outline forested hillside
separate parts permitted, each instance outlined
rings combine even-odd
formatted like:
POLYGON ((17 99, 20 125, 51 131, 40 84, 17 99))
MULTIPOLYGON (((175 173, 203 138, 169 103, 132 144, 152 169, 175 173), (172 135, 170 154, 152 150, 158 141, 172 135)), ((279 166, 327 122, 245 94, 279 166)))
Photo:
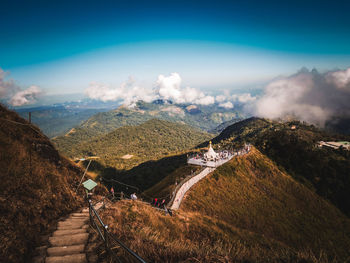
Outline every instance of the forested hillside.
POLYGON ((213 105, 206 106, 202 105, 190 105, 174 104, 160 100, 152 103, 147 103, 140 101, 132 108, 121 107, 115 110, 106 112, 102 112, 94 115, 80 125, 75 127, 64 136, 55 137, 54 140, 65 153, 69 149, 63 145, 66 145, 73 148, 74 145, 82 143, 100 135, 108 133, 118 128, 125 126, 133 126, 141 124, 152 119, 159 119, 188 125, 203 131, 208 131, 215 128, 223 122, 242 117, 238 109, 234 111, 213 105))
POLYGON ((140 125, 134 126, 125 126, 117 129, 109 133, 72 146, 65 141, 55 140, 57 147, 63 151, 68 157, 73 158, 75 157, 79 158, 94 155, 100 157, 99 162, 103 165, 113 167, 120 170, 130 168, 145 161, 155 159, 191 148, 203 141, 210 139, 212 135, 193 128, 187 125, 154 119, 152 119, 140 125))

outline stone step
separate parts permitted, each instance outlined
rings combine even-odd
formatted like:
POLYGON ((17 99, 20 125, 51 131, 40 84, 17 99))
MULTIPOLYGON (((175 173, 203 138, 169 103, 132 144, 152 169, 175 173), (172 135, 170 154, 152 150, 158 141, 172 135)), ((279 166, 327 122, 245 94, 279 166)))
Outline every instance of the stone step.
POLYGON ((77 224, 79 225, 74 224, 76 225, 71 225, 59 226, 58 225, 57 230, 65 230, 80 229, 84 229, 88 228, 88 225, 84 224, 84 225, 77 224))
POLYGON ((48 256, 52 257, 53 256, 63 256, 77 254, 83 253, 85 245, 81 244, 82 245, 77 245, 58 247, 52 247, 47 249, 47 252, 48 256))
POLYGON ((58 223, 62 222, 61 224, 77 223, 81 223, 82 222, 84 223, 88 221, 90 219, 88 218, 67 218, 66 220, 62 221, 61 221, 58 223))
POLYGON ((87 230, 79 228, 81 229, 77 229, 63 230, 57 230, 53 232, 52 236, 59 236, 70 235, 75 234, 86 233, 86 231, 87 230))
POLYGON ((86 223, 83 221, 60 221, 62 222, 58 222, 58 227, 67 226, 80 226, 80 227, 84 225, 86 223))
POLYGON ((73 219, 77 219, 75 220, 82 219, 89 218, 89 215, 85 216, 76 216, 72 215, 68 218, 73 219))
POLYGON ((71 216, 80 217, 85 217, 89 216, 89 211, 86 213, 72 213, 71 216))
POLYGON ((77 222, 81 221, 83 222, 88 220, 90 218, 88 217, 84 217, 74 218, 70 217, 66 219, 59 222, 77 222))
POLYGON ((84 254, 72 254, 74 255, 61 256, 47 257, 45 261, 45 263, 87 263, 86 255, 84 254))
POLYGON ((49 239, 49 243, 54 247, 69 246, 73 245, 86 244, 86 243, 88 239, 88 233, 80 233, 82 234, 77 234, 60 236, 50 237, 49 239))

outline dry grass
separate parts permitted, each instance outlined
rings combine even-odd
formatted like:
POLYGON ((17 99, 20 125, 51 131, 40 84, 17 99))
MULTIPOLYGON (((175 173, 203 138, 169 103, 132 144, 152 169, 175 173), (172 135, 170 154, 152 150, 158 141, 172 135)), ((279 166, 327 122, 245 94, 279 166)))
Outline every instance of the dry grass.
POLYGON ((235 159, 218 169, 211 175, 196 185, 186 197, 181 209, 172 217, 167 216, 143 203, 125 201, 117 203, 103 214, 103 218, 118 237, 124 241, 149 262, 343 262, 349 259, 350 235, 350 221, 333 206, 277 169, 271 161, 254 149, 251 154, 244 157, 235 159))
MULTIPOLYGON (((2 262, 22 262, 27 261, 33 248, 38 244, 40 235, 52 226, 58 218, 67 214, 82 205, 82 200, 75 195, 73 186, 78 181, 81 170, 72 163, 59 155, 50 142, 35 126, 23 125, 1 120, 0 125, 0 177, 1 181, 0 188, 0 233, 0 257, 2 262)), ((0 106, 0 118, 27 124, 28 123, 15 113, 11 112, 0 106)))

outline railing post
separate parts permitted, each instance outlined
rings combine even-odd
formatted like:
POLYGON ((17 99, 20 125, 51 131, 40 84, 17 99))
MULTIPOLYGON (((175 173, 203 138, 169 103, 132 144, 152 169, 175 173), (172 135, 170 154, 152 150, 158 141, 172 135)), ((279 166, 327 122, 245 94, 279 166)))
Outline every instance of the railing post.
POLYGON ((104 228, 105 245, 107 251, 109 251, 109 247, 108 232, 108 225, 105 225, 104 228))
POLYGON ((91 205, 92 205, 91 202, 92 202, 91 199, 88 200, 89 204, 89 213, 90 223, 92 227, 93 225, 93 219, 91 205))

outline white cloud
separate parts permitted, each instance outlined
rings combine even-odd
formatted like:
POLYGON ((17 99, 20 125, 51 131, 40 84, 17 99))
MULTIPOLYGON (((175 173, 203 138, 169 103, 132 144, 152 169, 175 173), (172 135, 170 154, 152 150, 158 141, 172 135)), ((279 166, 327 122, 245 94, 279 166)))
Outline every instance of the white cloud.
POLYGON ((228 96, 223 95, 219 95, 217 96, 216 96, 215 100, 219 103, 226 101, 228 96))
POLYGON ((178 73, 171 73, 170 76, 159 75, 156 84, 156 94, 159 98, 164 99, 170 100, 176 103, 191 103, 207 105, 215 103, 215 98, 211 96, 206 95, 201 91, 197 89, 188 87, 184 88, 181 87, 182 79, 178 73))
POLYGON ((6 78, 9 73, 4 71, 0 68, 0 98, 7 102, 13 106, 20 106, 25 105, 32 104, 36 102, 38 97, 42 94, 42 92, 40 88, 36 86, 31 86, 25 90, 21 90, 15 83, 12 79, 8 80, 6 80, 6 78))
POLYGON ((32 104, 36 102, 38 96, 42 94, 42 92, 40 88, 36 86, 31 86, 27 89, 22 91, 19 91, 11 98, 10 103, 13 106, 20 106, 30 104, 32 104))
POLYGON ((215 98, 212 96, 203 96, 205 97, 201 97, 195 100, 194 103, 197 104, 207 105, 214 104, 215 102, 215 98))
POLYGON ((218 106, 225 108, 230 109, 234 107, 235 106, 231 103, 233 102, 228 102, 230 101, 223 103, 218 104, 220 105, 218 106))
POLYGON ((349 68, 345 70, 336 71, 327 73, 326 76, 326 78, 329 83, 333 83, 339 88, 348 88, 350 92, 350 84, 349 86, 350 80, 350 68, 349 68))
POLYGON ((254 113, 258 116, 270 118, 283 118, 292 116, 300 120, 322 126, 334 116, 346 115, 350 114, 350 91, 349 87, 350 77, 350 69, 342 71, 329 72, 324 74, 320 74, 316 71, 311 72, 304 70, 292 76, 273 81, 265 87, 264 95, 260 99, 256 101, 254 113))
POLYGON ((161 98, 168 100, 172 100, 175 102, 179 102, 179 101, 183 102, 183 95, 180 89, 181 84, 182 80, 179 74, 177 73, 171 73, 171 75, 167 77, 166 78, 163 74, 158 76, 157 85, 157 92, 161 98))
POLYGON ((197 89, 189 87, 183 88, 181 87, 182 79, 178 73, 171 73, 169 76, 159 75, 154 89, 148 89, 135 84, 135 82, 131 77, 127 82, 123 83, 117 88, 110 87, 110 86, 98 83, 91 83, 89 87, 85 91, 88 97, 104 101, 109 101, 122 100, 125 105, 134 105, 136 101, 141 100, 148 102, 150 102, 156 99, 161 99, 170 100, 176 103, 191 103, 207 105, 215 103, 215 98, 207 95, 197 89))
POLYGON ((234 101, 238 101, 242 103, 247 103, 252 102, 256 100, 256 97, 252 97, 250 93, 245 93, 243 94, 236 94, 232 95, 232 100, 234 101))
POLYGON ((98 83, 91 83, 89 87, 85 91, 88 97, 93 99, 105 101, 111 101, 122 100, 124 104, 129 105, 133 104, 139 100, 142 100, 148 102, 152 101, 156 98, 154 93, 152 90, 141 87, 135 84, 134 78, 129 77, 128 81, 123 83, 117 88, 113 88, 107 85, 98 83))

